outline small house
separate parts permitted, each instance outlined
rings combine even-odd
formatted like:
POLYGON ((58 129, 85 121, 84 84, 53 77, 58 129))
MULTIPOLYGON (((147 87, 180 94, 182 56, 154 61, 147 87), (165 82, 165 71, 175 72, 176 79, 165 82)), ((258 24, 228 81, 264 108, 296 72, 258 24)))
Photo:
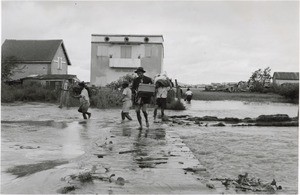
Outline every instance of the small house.
POLYGON ((104 86, 119 79, 119 78, 128 74, 133 74, 137 67, 143 67, 146 72, 145 75, 152 78, 156 75, 162 72, 163 58, 164 54, 163 41, 163 35, 105 35, 93 34, 91 42, 91 84, 99 86, 104 86))
POLYGON ((63 81, 68 80, 69 82, 69 84, 74 85, 80 81, 77 77, 76 75, 64 74, 53 74, 49 75, 31 75, 27 77, 20 79, 22 84, 27 85, 25 84, 39 83, 49 89, 60 89, 63 83, 63 81))
POLYGON ((13 70, 12 80, 18 80, 27 77, 31 75, 68 75, 68 68, 71 64, 70 60, 67 53, 63 40, 15 40, 7 39, 2 45, 2 60, 9 59, 7 58, 14 57, 14 63, 18 64, 13 70))
POLYGON ((273 83, 279 85, 286 83, 299 83, 299 72, 274 72, 273 76, 272 80, 273 78, 273 83))

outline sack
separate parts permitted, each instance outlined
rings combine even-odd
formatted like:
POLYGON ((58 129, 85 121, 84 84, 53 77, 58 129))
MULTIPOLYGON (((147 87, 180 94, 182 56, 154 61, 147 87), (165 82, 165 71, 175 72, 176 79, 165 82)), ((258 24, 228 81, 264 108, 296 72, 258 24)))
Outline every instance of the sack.
POLYGON ((140 83, 138 89, 138 96, 141 97, 150 97, 154 95, 155 91, 155 85, 153 84, 144 84, 140 83))
POLYGON ((158 82, 160 86, 165 87, 170 87, 170 83, 168 79, 166 80, 164 80, 160 79, 156 81, 156 85, 158 82))

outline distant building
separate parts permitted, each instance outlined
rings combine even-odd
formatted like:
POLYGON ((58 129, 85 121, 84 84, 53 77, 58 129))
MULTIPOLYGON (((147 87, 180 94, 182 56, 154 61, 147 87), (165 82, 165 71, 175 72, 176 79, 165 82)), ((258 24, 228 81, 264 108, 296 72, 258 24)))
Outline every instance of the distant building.
POLYGON ((48 75, 59 74, 66 75, 68 72, 68 66, 71 65, 66 49, 64 45, 63 40, 6 40, 2 45, 2 60, 3 60, 9 57, 15 57, 17 66, 13 71, 13 75, 11 79, 14 80, 22 79, 31 75, 48 75))
POLYGON ((274 72, 273 77, 273 83, 279 85, 283 84, 284 83, 299 83, 299 72, 274 72))
POLYGON ((70 82, 68 83, 72 85, 81 81, 76 77, 76 75, 57 74, 53 74, 51 75, 33 75, 20 79, 22 84, 29 84, 33 82, 37 82, 43 85, 43 86, 47 86, 48 89, 60 89, 64 80, 68 80, 70 82))
POLYGON ((132 74, 137 67, 143 67, 146 72, 145 75, 153 78, 157 74, 161 73, 162 69, 164 53, 163 42, 163 35, 103 35, 93 34, 91 44, 91 84, 99 86, 103 86, 117 80, 121 77, 127 74, 132 74))

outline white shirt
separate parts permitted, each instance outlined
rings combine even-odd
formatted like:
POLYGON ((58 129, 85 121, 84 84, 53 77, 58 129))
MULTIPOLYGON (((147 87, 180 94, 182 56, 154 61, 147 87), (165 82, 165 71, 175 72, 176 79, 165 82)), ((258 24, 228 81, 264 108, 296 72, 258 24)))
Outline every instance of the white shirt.
POLYGON ((130 88, 128 87, 126 87, 123 91, 123 93, 122 94, 126 96, 124 98, 123 101, 131 100, 132 92, 130 88))
POLYGON ((89 97, 88 92, 84 87, 83 90, 82 90, 80 95, 81 95, 82 102, 83 101, 89 101, 89 97))
POLYGON ((156 97, 159 98, 167 98, 168 90, 171 88, 169 87, 159 87, 157 90, 156 97))
POLYGON ((188 95, 192 95, 192 91, 188 90, 190 91, 186 91, 185 94, 188 95))

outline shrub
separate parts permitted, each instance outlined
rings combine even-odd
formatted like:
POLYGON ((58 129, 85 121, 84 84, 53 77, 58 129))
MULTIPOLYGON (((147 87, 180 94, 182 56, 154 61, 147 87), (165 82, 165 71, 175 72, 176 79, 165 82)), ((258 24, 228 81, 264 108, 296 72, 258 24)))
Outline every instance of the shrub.
POLYGON ((121 91, 116 90, 108 88, 101 88, 97 94, 96 95, 92 95, 90 99, 91 105, 93 107, 100 108, 104 108, 117 107, 121 105, 122 104, 120 100, 121 100, 121 91))
POLYGON ((127 82, 132 83, 134 78, 136 78, 136 76, 131 74, 128 74, 124 76, 119 78, 118 80, 110 83, 106 85, 106 87, 116 90, 120 88, 121 88, 123 81, 129 81, 127 82))
POLYGON ((285 97, 286 98, 294 101, 295 100, 300 101, 298 100, 299 98, 299 84, 285 83, 279 86, 275 86, 275 92, 285 97))
POLYGON ((182 102, 179 100, 175 100, 170 103, 167 103, 167 109, 174 110, 184 110, 186 109, 182 102))
POLYGON ((56 91, 55 91, 48 89, 37 83, 33 83, 31 84, 14 86, 10 86, 8 85, 2 84, 1 93, 1 102, 8 103, 8 102, 21 101, 31 101, 52 102, 56 102, 59 98, 59 96, 56 91))

